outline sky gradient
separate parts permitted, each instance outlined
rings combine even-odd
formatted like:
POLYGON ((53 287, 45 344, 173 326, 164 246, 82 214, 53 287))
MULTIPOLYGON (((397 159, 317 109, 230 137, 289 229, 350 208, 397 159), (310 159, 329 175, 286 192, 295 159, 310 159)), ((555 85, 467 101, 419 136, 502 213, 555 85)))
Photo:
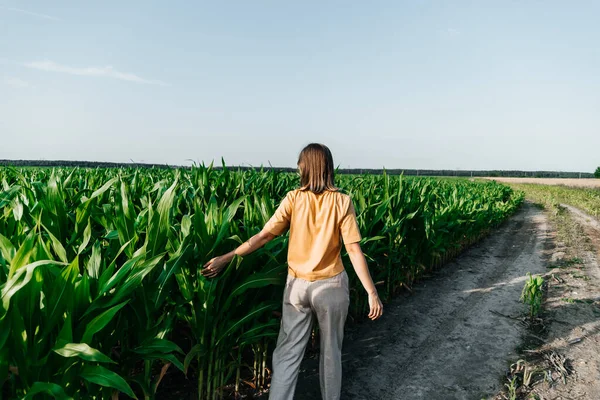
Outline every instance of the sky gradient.
POLYGON ((0 0, 0 159, 53 159, 181 164, 224 159, 231 165, 295 166, 299 150, 311 141, 323 142, 332 149, 336 165, 346 168, 486 169, 592 171, 600 164, 600 23, 600 1, 526 1, 319 1, 195 2, 0 0))

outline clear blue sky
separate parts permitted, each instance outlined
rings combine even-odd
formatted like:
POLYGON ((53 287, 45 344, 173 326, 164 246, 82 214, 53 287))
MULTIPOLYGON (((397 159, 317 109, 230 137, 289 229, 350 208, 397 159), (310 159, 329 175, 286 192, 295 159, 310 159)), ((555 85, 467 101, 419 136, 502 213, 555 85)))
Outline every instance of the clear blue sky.
POLYGON ((299 149, 311 141, 323 142, 331 147, 336 163, 342 167, 391 168, 504 169, 591 171, 600 164, 600 1, 574 1, 257 1, 199 2, 177 1, 83 1, 0 0, 0 158, 123 161, 189 164, 189 159, 208 162, 224 157, 228 164, 294 166, 299 149))

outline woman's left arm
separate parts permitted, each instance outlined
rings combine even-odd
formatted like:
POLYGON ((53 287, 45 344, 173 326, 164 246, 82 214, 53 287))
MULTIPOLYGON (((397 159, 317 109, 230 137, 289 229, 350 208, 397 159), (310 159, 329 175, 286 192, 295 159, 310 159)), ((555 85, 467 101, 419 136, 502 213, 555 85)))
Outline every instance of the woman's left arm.
POLYGON ((263 230, 238 247, 234 250, 224 255, 213 258, 205 264, 202 270, 202 275, 208 278, 216 277, 231 261, 236 255, 244 256, 262 247, 277 236, 268 231, 270 230, 264 229, 263 230))

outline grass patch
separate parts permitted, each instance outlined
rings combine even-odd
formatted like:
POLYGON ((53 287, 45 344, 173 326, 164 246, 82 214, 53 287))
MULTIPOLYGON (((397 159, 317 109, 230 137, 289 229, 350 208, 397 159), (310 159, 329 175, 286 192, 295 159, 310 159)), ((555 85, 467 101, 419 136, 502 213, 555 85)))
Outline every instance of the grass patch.
POLYGON ((573 257, 573 258, 561 260, 555 264, 550 265, 545 268, 550 269, 564 269, 569 268, 575 266, 579 266, 575 268, 581 269, 585 268, 584 263, 584 262, 581 258, 577 257, 573 257))
POLYGON ((576 303, 583 304, 594 304, 595 302, 594 300, 590 299, 582 299, 566 298, 562 298, 561 300, 568 303, 572 304, 576 303))
POLYGON ((576 279, 581 279, 585 281, 589 281, 590 279, 589 277, 585 275, 575 274, 571 274, 572 277, 576 279))
POLYGON ((600 218, 600 189, 594 188, 578 188, 562 186, 556 186, 536 184, 510 184, 510 186, 525 193, 527 198, 531 199, 536 207, 546 209, 552 209, 555 213, 560 214, 564 213, 564 208, 559 204, 569 204, 583 210, 596 218, 600 218))

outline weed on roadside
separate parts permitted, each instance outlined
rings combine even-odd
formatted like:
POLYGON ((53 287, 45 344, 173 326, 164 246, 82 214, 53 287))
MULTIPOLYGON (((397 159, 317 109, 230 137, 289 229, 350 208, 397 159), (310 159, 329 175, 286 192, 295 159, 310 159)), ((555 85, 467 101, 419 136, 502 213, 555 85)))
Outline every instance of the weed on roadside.
POLYGON ((522 291, 521 297, 521 301, 529 306, 529 316, 532 321, 538 314, 540 310, 542 302, 543 296, 543 289, 544 279, 540 276, 532 276, 529 272, 528 275, 529 277, 522 291))
POLYGON ((583 299, 565 298, 561 298, 562 301, 573 304, 575 303, 586 304, 594 304, 595 302, 595 300, 591 299, 583 299))
POLYGON ((569 259, 561 260, 555 264, 550 265, 545 268, 550 269, 564 269, 569 268, 574 266, 578 266, 576 268, 580 269, 584 269, 585 267, 584 262, 581 258, 575 257, 569 259))

